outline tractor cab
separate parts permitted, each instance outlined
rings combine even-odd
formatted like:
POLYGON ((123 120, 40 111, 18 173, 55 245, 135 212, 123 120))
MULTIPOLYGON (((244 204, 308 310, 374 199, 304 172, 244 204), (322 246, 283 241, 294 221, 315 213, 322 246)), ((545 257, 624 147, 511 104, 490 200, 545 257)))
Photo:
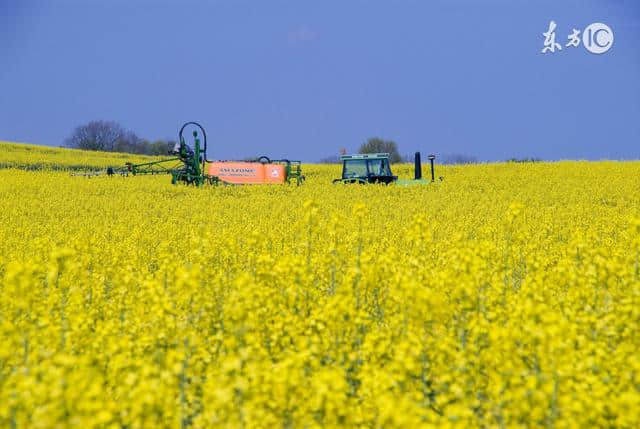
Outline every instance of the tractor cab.
POLYGON ((377 153, 375 154, 368 154, 346 155, 341 157, 343 167, 342 172, 342 177, 334 180, 334 183, 381 183, 388 184, 396 181, 398 177, 392 175, 388 153, 377 153))

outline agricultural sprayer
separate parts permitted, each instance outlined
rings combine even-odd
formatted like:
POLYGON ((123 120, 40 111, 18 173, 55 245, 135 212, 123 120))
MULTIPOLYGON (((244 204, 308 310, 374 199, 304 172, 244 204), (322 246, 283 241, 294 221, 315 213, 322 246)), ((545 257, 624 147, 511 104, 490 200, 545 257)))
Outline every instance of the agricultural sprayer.
POLYGON ((105 170, 97 172, 82 174, 88 176, 106 174, 110 176, 118 174, 125 176, 167 174, 171 175, 173 184, 181 183, 198 186, 206 184, 214 185, 221 184, 273 184, 294 183, 299 186, 305 179, 301 172, 301 161, 291 161, 287 159, 279 159, 273 160, 263 155, 256 160, 240 161, 211 161, 206 159, 207 149, 207 139, 205 130, 201 125, 195 122, 187 122, 180 128, 178 141, 169 153, 173 157, 144 163, 127 163, 122 167, 109 167, 105 170), (186 143, 183 134, 188 125, 198 128, 202 135, 202 143, 197 130, 193 132, 194 142, 192 148, 186 143))

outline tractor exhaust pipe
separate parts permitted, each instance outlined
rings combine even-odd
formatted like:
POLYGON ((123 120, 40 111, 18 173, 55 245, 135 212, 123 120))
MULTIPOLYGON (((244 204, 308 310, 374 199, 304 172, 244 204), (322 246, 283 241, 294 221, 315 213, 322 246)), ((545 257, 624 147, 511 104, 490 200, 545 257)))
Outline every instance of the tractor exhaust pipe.
POLYGON ((435 182, 434 166, 434 162, 435 158, 436 158, 434 154, 430 154, 428 157, 429 161, 430 159, 431 175, 431 182, 435 182))
POLYGON ((421 157, 420 152, 415 152, 414 169, 414 179, 419 181, 422 177, 421 166, 421 157))

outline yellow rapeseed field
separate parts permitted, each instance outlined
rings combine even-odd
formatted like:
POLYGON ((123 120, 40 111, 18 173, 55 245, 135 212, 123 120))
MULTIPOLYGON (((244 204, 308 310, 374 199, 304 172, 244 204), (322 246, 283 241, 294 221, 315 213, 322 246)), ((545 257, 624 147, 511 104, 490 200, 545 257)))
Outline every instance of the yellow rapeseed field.
MULTIPOLYGON (((0 428, 92 428, 219 427, 268 428, 361 427, 365 428, 472 427, 639 427, 640 415, 640 162, 560 162, 525 164, 494 164, 438 168, 445 181, 433 185, 411 187, 330 185, 339 174, 339 166, 303 165, 307 180, 303 186, 204 187, 171 186, 169 176, 74 178, 64 171, 0 169, 0 428)), ((54 161, 69 166, 90 163, 91 154, 63 150, 54 161)), ((395 173, 408 178, 412 166, 396 166, 395 173)))
POLYGON ((0 141, 0 169, 7 168, 18 168, 32 171, 45 170, 92 170, 104 168, 110 166, 123 166, 125 162, 143 163, 161 158, 142 155, 133 155, 122 153, 96 152, 83 151, 66 148, 47 147, 29 144, 22 144, 0 141))

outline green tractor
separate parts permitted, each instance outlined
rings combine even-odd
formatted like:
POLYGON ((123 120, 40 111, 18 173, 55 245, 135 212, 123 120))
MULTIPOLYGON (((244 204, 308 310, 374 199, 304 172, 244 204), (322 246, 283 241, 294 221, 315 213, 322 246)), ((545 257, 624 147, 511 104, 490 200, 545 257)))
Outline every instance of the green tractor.
POLYGON ((390 165, 389 153, 376 153, 374 154, 343 155, 341 158, 343 168, 342 173, 342 177, 333 181, 333 183, 356 183, 360 184, 371 183, 382 183, 387 184, 397 181, 398 177, 392 175, 390 165))
POLYGON ((415 175, 413 180, 400 179, 392 174, 391 170, 389 154, 385 153, 346 155, 341 156, 342 166, 342 178, 334 179, 332 183, 357 184, 381 183, 386 184, 395 183, 403 185, 416 184, 425 184, 435 181, 434 170, 434 165, 435 155, 429 155, 428 158, 431 163, 431 181, 422 179, 421 162, 420 152, 415 152, 415 175))

